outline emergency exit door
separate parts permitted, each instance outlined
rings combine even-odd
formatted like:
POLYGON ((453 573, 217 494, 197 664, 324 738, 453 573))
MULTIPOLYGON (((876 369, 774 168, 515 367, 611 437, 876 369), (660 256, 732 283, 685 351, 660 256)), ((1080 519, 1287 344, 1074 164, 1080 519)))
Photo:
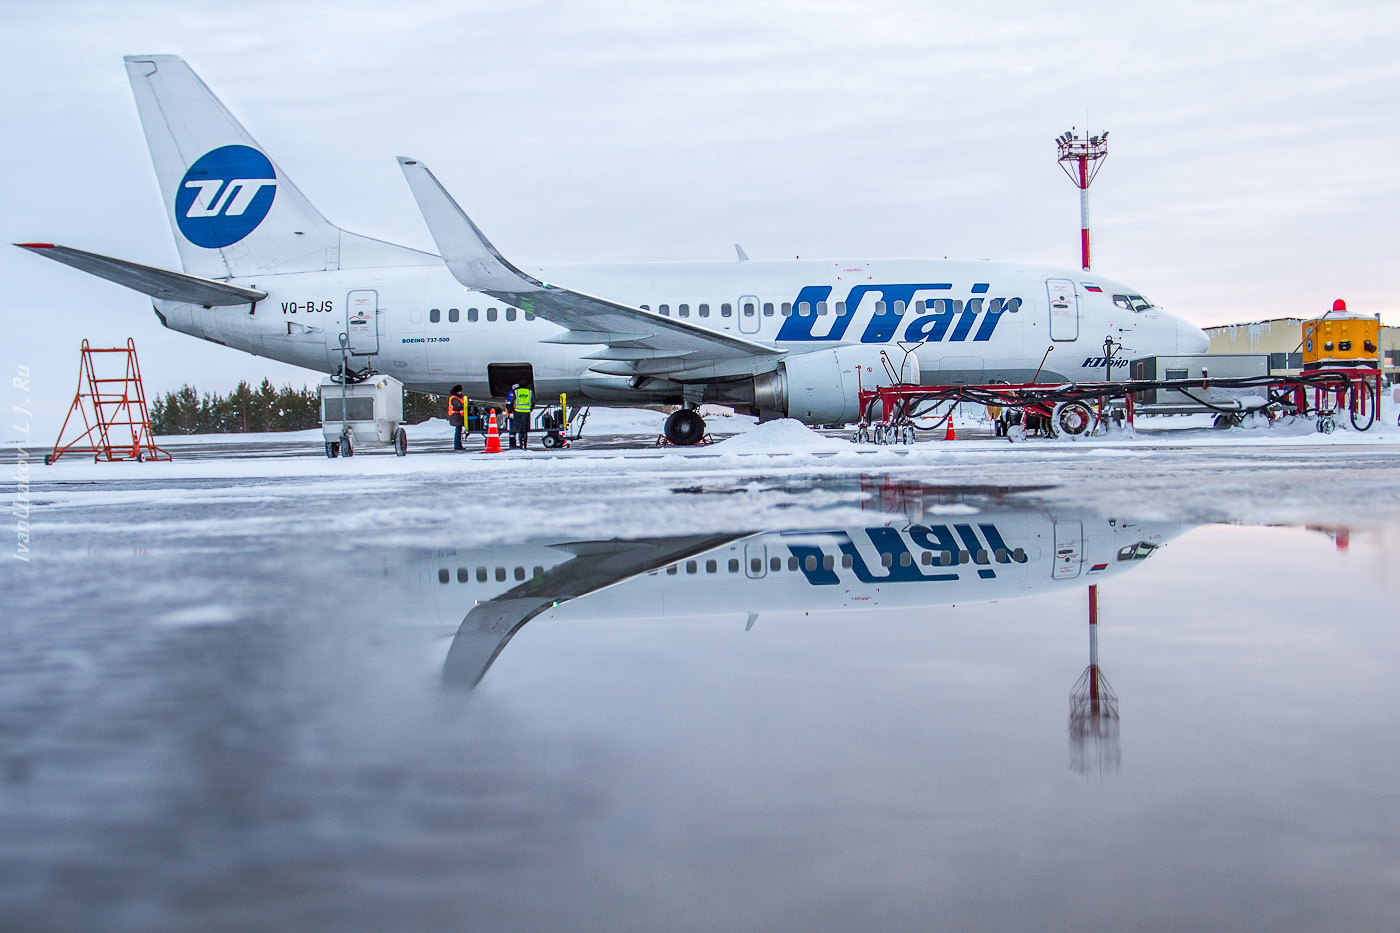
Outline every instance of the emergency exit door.
POLYGON ((751 578, 761 578, 766 576, 767 570, 767 558, 766 545, 762 543, 746 543, 745 548, 745 571, 747 576, 751 578))
POLYGON ((1075 285, 1072 281, 1065 279, 1048 279, 1047 284, 1049 303, 1049 319, 1050 337, 1052 341, 1062 341, 1077 340, 1079 331, 1079 309, 1075 285))
POLYGON ((346 305, 346 329, 349 351, 352 355, 363 356, 373 355, 379 353, 379 339, 377 290, 353 290, 348 293, 346 305))
POLYGON ((747 334, 757 334, 761 327, 761 304, 757 296, 746 295, 740 297, 737 304, 739 317, 738 322, 740 332, 747 334))

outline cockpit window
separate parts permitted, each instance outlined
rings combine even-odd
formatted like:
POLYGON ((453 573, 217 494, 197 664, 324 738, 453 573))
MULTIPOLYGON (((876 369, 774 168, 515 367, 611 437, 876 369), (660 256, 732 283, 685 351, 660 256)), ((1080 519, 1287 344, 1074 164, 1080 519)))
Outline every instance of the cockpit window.
POLYGON ((1117 554, 1117 561, 1143 560, 1155 551, 1158 546, 1148 542, 1139 542, 1120 549, 1117 554))
POLYGON ((1155 307, 1151 302, 1140 295, 1134 295, 1116 294, 1112 296, 1113 303, 1118 307, 1138 313, 1149 309, 1155 307))

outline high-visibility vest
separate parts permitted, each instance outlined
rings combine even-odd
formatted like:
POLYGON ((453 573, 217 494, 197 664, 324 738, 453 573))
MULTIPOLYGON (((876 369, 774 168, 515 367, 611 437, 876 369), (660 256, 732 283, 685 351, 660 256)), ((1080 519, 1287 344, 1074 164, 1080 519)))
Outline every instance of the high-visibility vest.
POLYGON ((514 411, 518 413, 528 413, 532 411, 532 390, 522 387, 515 391, 514 411))
POLYGON ((448 411, 449 417, 456 415, 464 415, 466 401, 465 397, 457 395, 450 395, 448 402, 448 411))

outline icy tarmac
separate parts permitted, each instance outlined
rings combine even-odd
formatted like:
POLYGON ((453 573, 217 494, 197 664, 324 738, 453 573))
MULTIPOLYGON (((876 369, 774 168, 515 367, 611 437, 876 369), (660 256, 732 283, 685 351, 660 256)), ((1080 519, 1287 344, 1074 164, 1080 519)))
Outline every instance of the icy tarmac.
POLYGON ((1248 443, 1207 431, 1074 444, 975 441, 860 450, 834 438, 767 425, 697 451, 628 450, 606 440, 561 454, 452 455, 429 437, 409 455, 327 460, 297 438, 179 447, 174 463, 32 466, 30 563, 6 558, 0 586, 0 928, 30 930, 543 930, 1131 929, 1391 930, 1400 911, 1400 581, 1400 444, 1394 435, 1270 436, 1248 443), (1089 630, 1089 586, 1096 585, 1099 625, 1089 630))

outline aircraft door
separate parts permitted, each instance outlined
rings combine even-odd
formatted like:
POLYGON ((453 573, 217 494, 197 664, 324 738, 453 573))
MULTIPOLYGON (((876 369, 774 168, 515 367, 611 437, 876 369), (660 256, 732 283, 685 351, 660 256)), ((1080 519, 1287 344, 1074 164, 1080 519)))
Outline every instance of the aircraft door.
POLYGON ((373 355, 379 353, 379 312, 376 290, 351 290, 347 295, 346 310, 346 332, 349 343, 349 351, 352 355, 363 356, 373 355))
POLYGON ((1054 526, 1054 542, 1055 550, 1052 580, 1072 579, 1079 576, 1082 570, 1083 558, 1083 529, 1081 521, 1055 521, 1054 526))
POLYGON ((761 305, 757 296, 745 295, 739 298, 737 304, 739 311, 739 329, 741 333, 754 334, 758 332, 761 326, 761 305))
POLYGON ((1049 301, 1049 316, 1050 338, 1054 341, 1062 341, 1077 340, 1079 331, 1079 308, 1075 284, 1068 279, 1047 279, 1047 286, 1049 301))
POLYGON ((745 547, 745 571, 747 576, 751 578, 761 578, 766 576, 767 568, 767 562, 766 545, 762 543, 748 543, 745 547))

